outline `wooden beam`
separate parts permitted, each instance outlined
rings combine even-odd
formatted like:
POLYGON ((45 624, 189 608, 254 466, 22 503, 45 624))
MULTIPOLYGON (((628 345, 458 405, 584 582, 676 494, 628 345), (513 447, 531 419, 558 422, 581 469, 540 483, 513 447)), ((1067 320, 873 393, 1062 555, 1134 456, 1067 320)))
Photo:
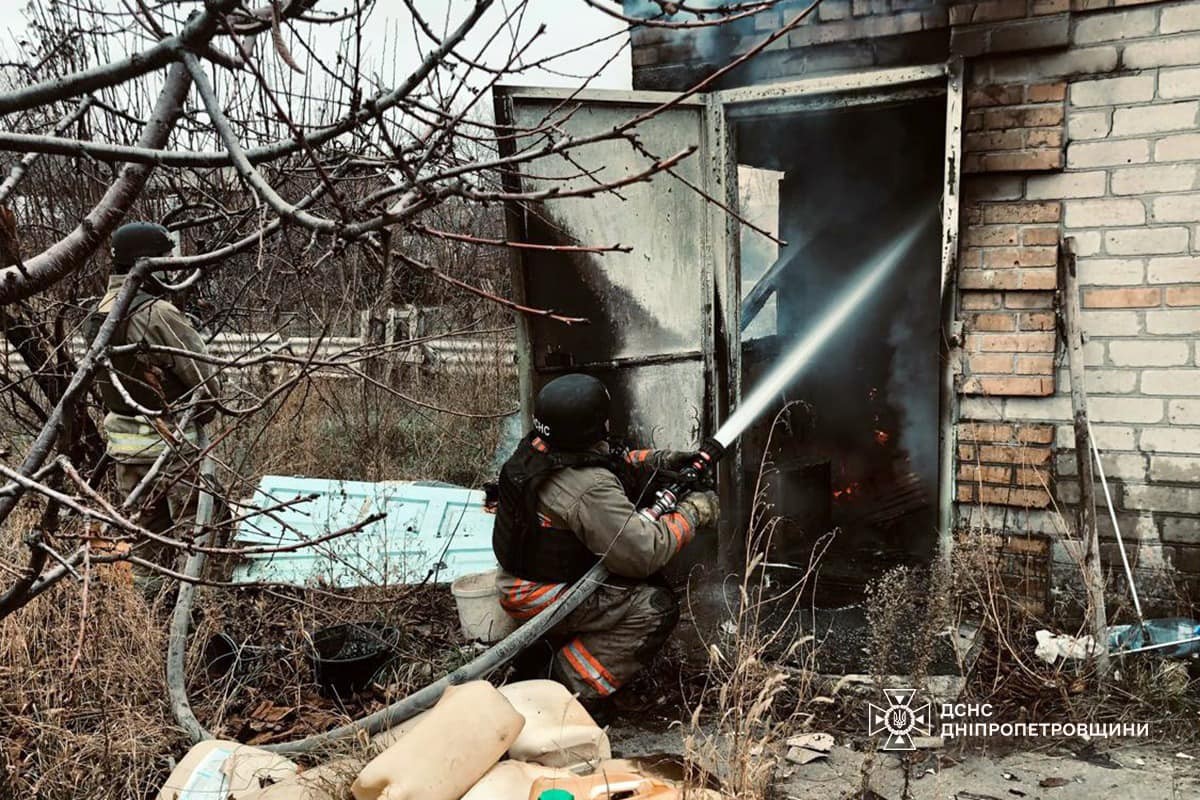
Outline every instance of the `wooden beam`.
POLYGON ((1108 674, 1107 624, 1103 574, 1101 566, 1098 532, 1096 525, 1096 503, 1088 420, 1083 337, 1082 333, 1075 239, 1069 236, 1062 243, 1059 260, 1061 301, 1060 308, 1064 324, 1069 365, 1077 466, 1080 486, 1080 499, 1077 517, 1077 531, 1086 548, 1083 563, 1083 578, 1088 600, 1091 633, 1097 645, 1097 665, 1101 679, 1108 674))

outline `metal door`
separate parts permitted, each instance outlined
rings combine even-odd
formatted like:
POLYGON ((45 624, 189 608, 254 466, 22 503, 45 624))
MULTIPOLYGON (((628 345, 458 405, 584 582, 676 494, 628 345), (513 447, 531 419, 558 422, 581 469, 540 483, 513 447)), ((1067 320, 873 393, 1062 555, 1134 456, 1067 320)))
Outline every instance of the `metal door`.
POLYGON ((694 444, 710 433, 719 413, 714 360, 717 259, 724 260, 724 246, 713 239, 710 208, 703 195, 723 197, 722 171, 711 169, 704 98, 688 98, 648 115, 676 96, 651 92, 567 91, 504 86, 496 91, 497 121, 510 134, 502 139, 501 158, 511 158, 569 140, 600 137, 642 115, 646 115, 632 130, 636 143, 620 137, 597 140, 520 166, 506 177, 509 193, 571 192, 644 174, 658 161, 688 150, 694 151, 668 171, 592 196, 517 200, 509 205, 509 238, 531 244, 572 249, 522 249, 514 252, 513 293, 523 305, 589 321, 570 325, 542 316, 524 315, 518 323, 518 356, 521 366, 523 410, 529 413, 529 399, 547 381, 568 370, 593 374, 605 381, 614 398, 613 431, 643 445, 681 447, 694 444), (617 246, 621 251, 587 252, 580 248, 617 246))

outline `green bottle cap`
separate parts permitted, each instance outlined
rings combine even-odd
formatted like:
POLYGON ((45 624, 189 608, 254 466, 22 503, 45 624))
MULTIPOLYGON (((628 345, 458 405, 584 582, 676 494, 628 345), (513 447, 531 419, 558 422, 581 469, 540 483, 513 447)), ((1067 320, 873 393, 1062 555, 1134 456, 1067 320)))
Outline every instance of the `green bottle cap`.
POLYGON ((563 789, 555 788, 542 791, 539 796, 538 800, 574 800, 574 795, 563 789))

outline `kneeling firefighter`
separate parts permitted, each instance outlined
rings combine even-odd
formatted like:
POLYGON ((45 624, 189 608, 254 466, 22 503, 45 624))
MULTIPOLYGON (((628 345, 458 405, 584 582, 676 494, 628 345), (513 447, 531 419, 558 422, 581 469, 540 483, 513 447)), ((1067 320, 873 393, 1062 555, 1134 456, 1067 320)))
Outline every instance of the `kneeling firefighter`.
POLYGON ((636 449, 618 457, 607 442, 610 395, 600 380, 581 374, 568 374, 546 384, 535 401, 533 431, 525 437, 501 470, 493 547, 501 568, 497 581, 503 607, 515 620, 528 620, 555 600, 599 560, 613 576, 549 633, 551 638, 567 642, 554 653, 549 674, 591 704, 613 694, 662 648, 679 618, 676 595, 655 575, 691 541, 698 529, 716 522, 719 511, 716 493, 700 490, 686 495, 674 510, 654 521, 640 514, 634 504, 639 490, 659 471, 677 470, 694 459, 693 453, 636 449))

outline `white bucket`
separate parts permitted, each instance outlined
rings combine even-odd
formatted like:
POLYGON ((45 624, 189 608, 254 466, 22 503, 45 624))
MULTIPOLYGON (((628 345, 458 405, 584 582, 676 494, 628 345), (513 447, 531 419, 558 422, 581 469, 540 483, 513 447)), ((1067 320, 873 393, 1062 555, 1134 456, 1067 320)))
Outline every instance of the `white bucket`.
POLYGON ((490 644, 501 640, 518 627, 518 623, 504 611, 499 601, 500 594, 495 584, 496 570, 466 575, 452 581, 451 591, 455 599, 463 634, 469 640, 475 640, 490 644))

